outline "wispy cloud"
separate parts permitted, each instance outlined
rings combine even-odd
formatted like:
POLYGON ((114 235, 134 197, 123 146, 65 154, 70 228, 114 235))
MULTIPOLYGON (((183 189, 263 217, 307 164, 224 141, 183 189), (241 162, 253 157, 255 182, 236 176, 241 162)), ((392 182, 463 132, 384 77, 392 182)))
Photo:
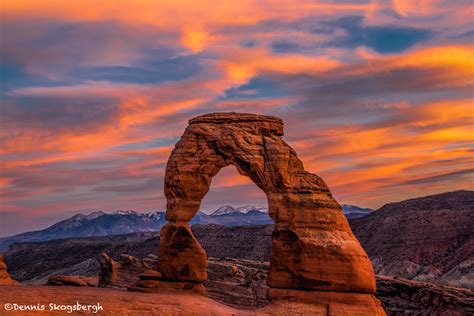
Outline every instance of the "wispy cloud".
MULTIPOLYGON (((285 140, 296 149, 308 170, 322 175, 340 201, 374 207, 395 200, 454 189, 472 188, 472 172, 474 57, 471 1, 277 1, 208 2, 204 1, 79 1, 64 3, 53 0, 7 0, 2 6, 0 58, 1 72, 0 138, 2 158, 0 167, 1 209, 2 218, 15 224, 18 231, 32 227, 27 221, 36 218, 43 224, 78 211, 125 209, 151 210, 166 207, 162 190, 164 170, 168 156, 191 116, 214 111, 237 111, 276 115, 285 120, 285 140)), ((225 169, 216 178, 202 206, 207 209, 222 204, 261 204, 266 202, 263 193, 247 179, 225 169)))

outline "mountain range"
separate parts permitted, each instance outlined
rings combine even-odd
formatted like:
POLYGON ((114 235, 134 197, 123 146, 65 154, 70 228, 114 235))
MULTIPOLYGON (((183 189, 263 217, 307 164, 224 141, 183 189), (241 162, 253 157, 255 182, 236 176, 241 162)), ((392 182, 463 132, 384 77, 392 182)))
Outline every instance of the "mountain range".
POLYGON ((366 216, 374 212, 374 210, 369 208, 362 208, 354 205, 344 204, 343 203, 342 208, 343 212, 348 219, 352 219, 359 218, 366 216))
MULTIPOLYGON (((146 213, 142 213, 131 210, 120 210, 110 213, 105 213, 101 211, 96 211, 86 215, 82 214, 78 214, 71 217, 42 230, 27 232, 8 237, 0 238, 0 252, 7 250, 10 244, 17 242, 34 242, 65 238, 103 236, 125 234, 137 232, 148 232, 159 231, 166 222, 164 211, 159 211, 146 213)), ((273 224, 266 207, 245 206, 239 207, 233 207, 225 204, 209 214, 199 211, 192 220, 190 224, 215 224, 227 226, 243 226, 273 224)), ((372 210, 351 205, 343 204, 343 211, 348 218, 358 218, 370 214, 372 210)))

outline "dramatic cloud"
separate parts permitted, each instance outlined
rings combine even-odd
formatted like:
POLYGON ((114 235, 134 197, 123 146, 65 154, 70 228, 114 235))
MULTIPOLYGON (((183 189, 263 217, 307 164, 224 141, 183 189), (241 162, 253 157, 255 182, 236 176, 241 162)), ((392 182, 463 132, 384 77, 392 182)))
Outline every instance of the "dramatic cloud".
MULTIPOLYGON (((472 13, 470 1, 351 0, 347 1, 237 1, 233 2, 124 0, 108 1, 7 0, 2 6, 0 61, 1 80, 0 131, 0 219, 0 236, 40 227, 75 213, 97 210, 134 209, 140 211, 164 209, 163 178, 167 158, 190 118, 204 113, 218 111, 239 111, 280 116, 285 122, 285 140, 297 150, 307 169, 323 176, 340 202, 377 208, 387 202, 456 189, 473 189, 472 169, 474 62, 472 13)), ((207 212, 221 205, 266 205, 265 195, 252 182, 229 167, 218 173, 202 206, 207 212)))

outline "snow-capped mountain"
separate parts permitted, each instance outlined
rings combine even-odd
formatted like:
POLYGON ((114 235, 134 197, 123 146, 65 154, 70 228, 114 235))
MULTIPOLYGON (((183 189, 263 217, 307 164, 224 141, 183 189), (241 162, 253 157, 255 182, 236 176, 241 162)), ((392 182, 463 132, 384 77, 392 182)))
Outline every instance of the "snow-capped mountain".
POLYGON ((132 210, 119 210, 115 211, 109 214, 116 215, 135 215, 140 216, 140 213, 137 212, 132 210))
POLYGON ((347 204, 343 204, 342 207, 343 212, 348 219, 351 219, 363 217, 372 213, 375 210, 368 208, 363 208, 356 206, 347 204))
POLYGON ((222 206, 218 208, 218 209, 211 213, 211 216, 215 216, 224 215, 230 214, 236 211, 237 210, 233 207, 228 205, 224 206, 222 206))
POLYGON ((214 216, 233 215, 238 215, 247 214, 251 212, 255 212, 268 213, 268 209, 264 207, 246 206, 239 207, 235 208, 231 206, 227 205, 219 208, 210 214, 210 216, 214 216))
POLYGON ((0 251, 4 251, 11 244, 15 242, 31 242, 76 237, 85 237, 115 235, 147 231, 159 231, 166 222, 164 212, 140 213, 133 211, 117 211, 110 213, 106 213, 99 211, 85 215, 83 214, 77 214, 71 217, 42 230, 28 232, 16 235, 10 237, 0 238, 0 251))

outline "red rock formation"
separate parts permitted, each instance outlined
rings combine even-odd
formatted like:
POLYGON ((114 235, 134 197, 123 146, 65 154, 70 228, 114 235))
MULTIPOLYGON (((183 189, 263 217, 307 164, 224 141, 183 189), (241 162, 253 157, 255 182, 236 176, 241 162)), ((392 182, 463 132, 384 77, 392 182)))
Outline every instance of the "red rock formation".
POLYGON ((207 254, 193 235, 188 223, 169 223, 162 228, 160 235, 160 240, 163 246, 159 248, 159 268, 165 279, 172 281, 188 281, 201 283, 207 279, 206 264, 207 254))
POLYGON ((207 269, 209 278, 204 284, 207 292, 207 296, 232 307, 243 309, 254 309, 268 305, 266 294, 268 288, 267 283, 268 262, 258 262, 250 260, 225 258, 225 259, 209 258, 207 263, 208 267, 207 269))
POLYGON ((105 253, 102 253, 100 257, 99 287, 126 288, 133 284, 135 284, 139 279, 138 275, 150 269, 157 268, 153 264, 149 262, 151 260, 144 259, 142 260, 129 255, 123 254, 116 260, 114 260, 105 253))
POLYGON ((16 281, 11 278, 7 270, 7 267, 3 259, 3 255, 0 255, 0 285, 12 285, 17 283, 16 281))
POLYGON ((225 166, 234 165, 240 174, 247 176, 267 194, 270 215, 275 222, 275 228, 272 239, 272 252, 268 284, 272 289, 268 296, 273 300, 300 299, 305 302, 312 296, 317 303, 344 313, 344 307, 349 312, 358 311, 365 314, 384 315, 383 309, 373 295, 375 291, 375 277, 370 261, 352 232, 339 204, 335 200, 327 186, 321 178, 304 170, 303 164, 298 158, 295 151, 282 140, 283 122, 275 117, 233 113, 214 113, 192 119, 168 160, 165 177, 165 193, 167 200, 166 219, 170 222, 161 232, 159 256, 159 269, 166 280, 174 281, 203 282, 206 278, 206 256, 187 224, 199 209, 201 201, 209 189, 212 178, 225 166), (329 300, 330 292, 334 292, 334 300, 329 300))

